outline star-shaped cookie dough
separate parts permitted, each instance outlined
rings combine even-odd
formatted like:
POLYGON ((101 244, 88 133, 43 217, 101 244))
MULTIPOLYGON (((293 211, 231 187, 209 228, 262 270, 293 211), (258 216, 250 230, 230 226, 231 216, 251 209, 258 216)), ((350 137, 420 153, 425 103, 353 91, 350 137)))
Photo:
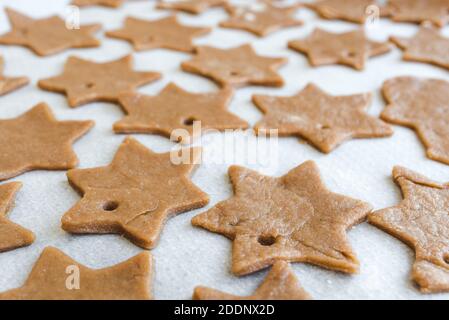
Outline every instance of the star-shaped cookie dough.
POLYGON ((7 77, 3 76, 4 63, 4 59, 0 55, 0 96, 4 95, 22 87, 28 84, 30 80, 26 77, 7 77))
POLYGON ((107 36, 126 40, 132 43, 135 50, 145 50, 157 48, 163 48, 187 52, 194 52, 195 49, 192 43, 193 38, 207 34, 212 30, 210 28, 194 27, 180 24, 175 15, 157 20, 151 21, 139 19, 131 17, 126 18, 124 27, 120 29, 107 32, 107 36))
POLYGON ((12 30, 0 36, 0 44, 9 45, 18 45, 25 46, 34 51, 37 55, 44 56, 55 54, 70 48, 77 48, 98 47, 101 43, 91 35, 101 28, 99 24, 83 25, 78 29, 74 28, 68 28, 65 21, 61 18, 57 16, 53 16, 46 18, 35 20, 9 8, 5 9, 11 25, 12 30))
POLYGON ((429 79, 409 77, 398 77, 386 81, 383 86, 383 94, 388 104, 382 113, 381 118, 391 123, 409 127, 415 130, 425 146, 427 150, 427 156, 432 159, 449 165, 449 82, 437 79, 429 79))
POLYGON ((0 185, 0 253, 29 245, 33 243, 35 238, 34 234, 30 231, 10 221, 6 216, 8 212, 13 206, 14 198, 19 189, 21 188, 22 184, 18 182, 14 182, 6 184, 0 185))
POLYGON ((124 1, 125 0, 73 0, 71 4, 77 6, 81 7, 88 6, 102 6, 114 8, 121 6, 124 1))
POLYGON ((391 37, 391 40, 399 47, 404 50, 403 60, 414 61, 428 63, 445 68, 449 70, 449 38, 442 36, 438 30, 431 27, 422 25, 415 36, 411 38, 391 37))
POLYGON ((160 9, 166 9, 182 11, 187 12, 193 14, 200 14, 213 7, 217 7, 222 6, 226 4, 228 0, 180 0, 176 1, 172 0, 161 0, 156 7, 160 9))
POLYGON ((321 179, 318 168, 314 162, 308 161, 292 170, 287 174, 279 178, 267 177, 246 168, 235 166, 230 167, 229 174, 234 190, 234 197, 219 203, 211 209, 193 218, 192 224, 223 235, 233 240, 232 259, 232 272, 237 275, 245 275, 259 270, 271 265, 277 260, 305 262, 348 273, 354 273, 358 271, 359 264, 347 240, 346 230, 362 221, 371 210, 371 206, 364 202, 333 193, 326 188, 321 179))
POLYGON ((316 11, 322 18, 329 19, 338 19, 361 24, 365 23, 369 17, 367 10, 372 6, 379 6, 378 1, 374 0, 321 0, 315 2, 304 4, 308 7, 316 11))
POLYGON ((193 300, 310 300, 311 298, 309 294, 300 286, 294 272, 286 261, 278 261, 273 266, 261 285, 256 290, 253 295, 243 297, 241 296, 237 296, 206 287, 198 287, 194 289, 193 300))
POLYGON ((229 86, 237 87, 241 86, 252 85, 270 86, 277 87, 283 86, 284 82, 282 77, 275 71, 287 62, 287 58, 273 58, 260 56, 256 54, 251 45, 247 44, 238 47, 227 49, 222 49, 206 46, 197 47, 197 54, 190 60, 182 63, 182 69, 185 71, 198 74, 209 78, 224 87, 229 86))
POLYGON ((408 22, 419 23, 429 21, 438 26, 443 27, 449 22, 449 0, 388 0, 387 4, 385 7, 385 11, 394 21, 401 22, 408 22))
POLYGON ((394 180, 402 190, 404 200, 396 206, 374 212, 369 215, 369 222, 404 242, 416 251, 416 256, 412 272, 412 278, 420 287, 422 291, 427 293, 449 291, 449 217, 448 213, 449 195, 449 184, 443 184, 436 182, 403 167, 395 167, 393 171, 394 180))
POLYGON ((102 269, 91 269, 75 261, 61 251, 53 247, 45 247, 23 286, 1 293, 0 300, 147 300, 152 298, 150 290, 152 278, 152 256, 146 252, 141 253, 119 264, 102 269))
POLYGON ((39 80, 38 85, 41 89, 66 94, 70 107, 75 107, 92 102, 98 101, 117 102, 120 94, 126 93, 132 91, 138 87, 156 80, 162 76, 156 72, 139 72, 132 70, 132 56, 129 55, 117 60, 103 63, 99 63, 75 57, 69 57, 66 62, 63 73, 61 75, 45 79, 39 80))
POLYGON ((277 129, 280 136, 290 136, 295 135, 304 138, 316 147, 322 152, 329 153, 346 140, 354 138, 377 138, 390 136, 394 133, 389 126, 379 119, 366 114, 366 109, 371 105, 372 95, 368 93, 348 96, 331 96, 313 84, 309 84, 301 91, 292 97, 278 97, 263 95, 253 95, 253 102, 266 116, 255 125, 256 133, 265 132, 271 129, 277 129))
POLYGON ((185 130, 188 135, 184 136, 181 142, 189 143, 200 134, 199 130, 195 130, 194 121, 200 121, 201 127, 201 131, 212 129, 218 130, 235 129, 244 129, 248 128, 248 123, 227 111, 227 107, 233 95, 232 91, 227 89, 212 93, 191 93, 184 90, 173 83, 169 83, 157 96, 147 96, 135 93, 126 94, 120 97, 120 103, 127 114, 125 118, 114 124, 114 131, 118 133, 156 133, 170 138, 175 130, 180 129, 185 130))
POLYGON ((363 70, 367 59, 371 57, 381 55, 390 51, 392 47, 386 42, 378 42, 372 41, 367 38, 363 29, 342 33, 331 33, 317 27, 309 36, 304 39, 290 41, 288 45, 292 49, 302 53, 306 54, 312 66, 316 66, 338 64, 346 65, 354 68, 358 70, 363 70))
POLYGON ((165 222, 170 216, 205 206, 208 202, 208 196, 191 183, 188 176, 198 162, 199 150, 194 148, 184 150, 184 155, 191 155, 189 163, 173 164, 173 153, 156 154, 132 138, 127 138, 122 144, 110 165, 100 168, 71 170, 67 173, 70 184, 84 197, 62 217, 62 228, 70 233, 87 234, 115 233, 123 235, 138 246, 149 249, 155 246, 165 222))
POLYGON ((37 105, 27 112, 16 118, 12 119, 0 119, 0 181, 14 177, 31 170, 62 170, 74 168, 78 163, 78 159, 72 149, 72 143, 89 131, 94 124, 94 121, 57 121, 54 117, 49 107, 44 102, 37 105))
POLYGON ((227 10, 230 15, 229 19, 220 23, 220 26, 228 28, 241 29, 251 32, 259 36, 265 36, 273 32, 283 28, 296 26, 304 24, 303 22, 296 19, 293 16, 297 9, 297 6, 281 7, 265 2, 260 1, 249 5, 241 6, 227 6, 227 10))

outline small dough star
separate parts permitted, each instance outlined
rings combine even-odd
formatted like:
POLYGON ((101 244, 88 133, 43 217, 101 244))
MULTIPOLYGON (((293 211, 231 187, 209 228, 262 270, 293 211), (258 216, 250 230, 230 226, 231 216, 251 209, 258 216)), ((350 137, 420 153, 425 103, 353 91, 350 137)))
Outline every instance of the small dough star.
POLYGON ((171 0, 167 1, 168 0, 164 0, 157 3, 157 8, 161 9, 165 9, 176 10, 187 12, 193 14, 200 14, 213 7, 217 7, 224 6, 228 0, 183 0, 175 1, 171 0))
POLYGON ((132 56, 129 55, 117 60, 103 63, 99 63, 75 57, 69 57, 65 65, 63 73, 61 75, 45 79, 39 80, 38 85, 42 89, 66 94, 70 107, 75 107, 92 102, 98 101, 117 102, 120 94, 129 92, 142 85, 155 81, 161 77, 160 73, 152 72, 138 72, 132 70, 132 56))
POLYGON ((393 21, 402 22, 422 23, 423 22, 429 21, 440 27, 444 27, 449 21, 449 0, 388 0, 385 10, 391 17, 393 21))
POLYGON ((27 171, 36 170, 63 170, 73 168, 78 164, 78 160, 71 147, 72 143, 86 133, 94 125, 94 121, 59 121, 55 120, 49 107, 45 104, 41 103, 19 117, 12 119, 0 119, 0 181, 8 179, 19 175, 27 171))
POLYGON ((98 47, 101 43, 91 35, 101 28, 100 24, 84 25, 77 29, 75 28, 72 29, 68 28, 65 21, 57 16, 52 16, 47 18, 35 20, 7 7, 5 10, 11 24, 12 30, 0 36, 0 44, 9 45, 19 45, 28 47, 40 56, 45 56, 55 54, 70 48, 77 48, 98 47))
POLYGON ((116 8, 122 5, 124 1, 125 0, 73 0, 71 4, 77 6, 81 7, 88 6, 97 6, 95 5, 116 8))
POLYGON ((109 37, 123 39, 131 42, 136 50, 145 50, 157 48, 164 48, 187 52, 194 52, 195 49, 192 43, 193 38, 207 34, 212 30, 208 28, 193 27, 180 24, 175 16, 168 17, 153 21, 144 20, 131 17, 126 18, 125 22, 125 26, 121 29, 110 31, 106 33, 109 37))
POLYGON ((193 218, 192 224, 223 235, 233 240, 232 259, 232 272, 237 275, 245 275, 259 270, 271 265, 277 260, 300 262, 306 262, 342 272, 357 273, 359 264, 347 240, 346 230, 362 221, 371 210, 371 206, 364 202, 333 193, 326 188, 321 179, 318 168, 314 162, 308 161, 292 170, 287 174, 279 178, 267 177, 246 168, 235 166, 230 167, 229 174, 235 194, 232 198, 221 202, 211 209, 193 218))
POLYGON ((0 55, 0 96, 4 95, 22 87, 28 84, 30 80, 26 77, 6 77, 1 74, 3 74, 4 64, 4 60, 0 55))

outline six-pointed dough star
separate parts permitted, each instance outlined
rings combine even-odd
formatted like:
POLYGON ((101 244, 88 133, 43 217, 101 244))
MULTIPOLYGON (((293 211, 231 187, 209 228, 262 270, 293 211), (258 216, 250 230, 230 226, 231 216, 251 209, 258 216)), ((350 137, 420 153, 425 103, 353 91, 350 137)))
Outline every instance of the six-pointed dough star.
POLYGON ((420 287, 423 292, 430 293, 449 291, 449 217, 448 213, 449 203, 449 184, 440 184, 403 167, 395 167, 393 171, 393 178, 402 190, 403 200, 399 205, 374 212, 369 215, 369 222, 395 237, 403 241, 416 251, 416 256, 412 272, 412 278, 420 287))
POLYGON ((230 86, 243 86, 252 85, 271 86, 278 87, 283 86, 284 82, 282 77, 275 71, 287 62, 287 58, 275 58, 260 56, 254 51, 251 45, 247 44, 238 47, 227 49, 222 49, 206 46, 197 47, 197 53, 192 59, 182 63, 182 69, 185 71, 198 74, 209 78, 213 80, 223 87, 230 86))
POLYGON ((19 45, 28 47, 40 56, 45 56, 55 54, 70 48, 75 48, 98 47, 101 43, 91 35, 100 28, 100 24, 83 25, 79 28, 68 28, 65 21, 61 18, 57 16, 52 16, 47 18, 35 20, 9 8, 5 9, 11 24, 12 30, 0 36, 0 44, 9 45, 19 45))
POLYGON ((123 0, 73 0, 71 4, 75 6, 83 7, 86 6, 94 6, 96 5, 108 7, 115 8, 119 7, 125 1, 123 0))
POLYGON ((22 185, 19 181, 6 184, 0 185, 0 253, 29 245, 33 243, 35 238, 34 234, 30 231, 10 221, 6 216, 8 212, 13 206, 14 199, 15 195, 21 187, 22 185))
POLYGON ((402 22, 408 22, 419 23, 429 21, 438 26, 443 27, 449 22, 449 0, 388 0, 387 4, 385 7, 385 11, 390 17, 391 15, 393 21, 402 22))
POLYGON ((326 188, 321 179, 318 168, 314 162, 308 161, 292 170, 287 174, 279 178, 268 177, 242 167, 232 166, 228 171, 234 190, 234 197, 219 203, 211 209, 193 218, 192 224, 223 235, 233 240, 232 259, 232 272, 237 275, 245 275, 259 270, 271 265, 277 260, 304 262, 347 273, 357 273, 359 264, 347 240, 346 230, 362 221, 371 210, 371 206, 364 202, 333 193, 326 188))
POLYGON ((191 41, 196 37, 207 34, 212 30, 210 28, 200 27, 196 27, 180 24, 175 15, 152 21, 130 17, 126 18, 124 27, 120 29, 109 31, 106 34, 110 37, 122 39, 130 41, 136 50, 145 50, 157 48, 164 48, 187 52, 192 52, 196 51, 191 41))
POLYGON ((41 103, 19 117, 12 119, 0 119, 0 181, 17 176, 27 171, 40 169, 47 170, 59 170, 70 169, 74 167, 78 164, 78 160, 72 149, 72 143, 90 130, 94 123, 93 121, 58 121, 54 118, 50 109, 46 104, 41 103))
POLYGON ((275 263, 263 282, 252 295, 243 297, 230 294, 206 287, 198 287, 194 289, 193 300, 310 300, 311 298, 309 294, 300 286, 294 272, 287 262, 281 261, 275 263))
POLYGON ((361 71, 365 68, 366 60, 371 57, 385 54, 391 50, 390 45, 385 42, 376 42, 368 39, 363 29, 341 33, 333 33, 317 28, 309 36, 304 39, 290 41, 288 44, 289 48, 297 51, 306 54, 312 66, 316 66, 340 64, 349 66, 361 71))
POLYGON ((265 132, 275 128, 280 136, 288 136, 295 135, 304 138, 323 152, 329 153, 346 140, 354 138, 377 138, 390 136, 394 133, 389 126, 379 119, 366 114, 366 109, 371 105, 372 95, 368 93, 348 96, 331 96, 313 84, 309 85, 297 94, 290 97, 278 97, 263 95, 253 95, 253 102, 266 116, 255 125, 256 133, 265 132))
POLYGON ((184 149, 179 156, 177 151, 160 154, 153 152, 132 138, 127 138, 122 144, 110 165, 103 167, 87 169, 70 170, 67 174, 70 184, 83 195, 82 199, 62 217, 62 229, 72 233, 111 233, 122 234, 137 245, 149 249, 153 248, 156 244, 165 222, 170 216, 205 206, 208 202, 208 196, 191 183, 188 176, 199 161, 200 149, 196 148, 184 149))
POLYGON ((119 264, 103 269, 92 269, 80 264, 54 247, 47 247, 42 252, 23 286, 1 293, 0 300, 147 300, 152 298, 150 290, 152 278, 152 259, 150 254, 146 252, 141 253, 119 264))
POLYGON ((126 93, 132 91, 138 87, 156 80, 162 76, 158 73, 154 72, 139 72, 132 70, 132 56, 129 55, 117 60, 103 63, 99 63, 75 57, 69 57, 65 65, 63 73, 61 75, 45 79, 39 80, 38 85, 42 89, 66 94, 70 107, 75 107, 92 102, 98 101, 117 102, 120 94, 126 93))
POLYGON ((375 0, 321 0, 314 2, 304 4, 314 10, 322 17, 326 19, 339 19, 362 24, 366 22, 370 17, 370 14, 379 14, 374 18, 379 18, 380 14, 379 2, 375 0), (376 9, 379 12, 375 12, 376 9))
POLYGON ((4 63, 4 59, 0 55, 0 96, 4 95, 22 87, 29 83, 29 79, 26 77, 7 77, 3 75, 4 63))
POLYGON ((410 127, 416 131, 426 148, 428 157, 434 160, 449 164, 449 82, 437 79, 429 79, 409 77, 398 77, 386 81, 383 86, 383 94, 388 104, 382 113, 381 118, 391 123, 410 127))
POLYGON ((176 1, 170 0, 162 0, 157 4, 157 8, 164 9, 177 10, 186 12, 194 14, 199 14, 206 11, 210 8, 222 6, 226 4, 228 0, 180 0, 176 1))

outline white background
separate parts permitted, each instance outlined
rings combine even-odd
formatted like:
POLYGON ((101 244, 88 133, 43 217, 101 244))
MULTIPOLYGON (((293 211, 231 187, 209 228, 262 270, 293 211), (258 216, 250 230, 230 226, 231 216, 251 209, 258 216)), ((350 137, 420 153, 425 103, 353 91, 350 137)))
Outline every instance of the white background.
MULTIPOLYGON (((426 158, 422 145, 411 130, 396 126, 394 136, 386 139, 351 140, 327 156, 295 138, 282 138, 279 142, 279 154, 272 153, 272 166, 247 163, 247 148, 254 153, 253 139, 239 134, 235 153, 219 134, 207 136, 205 163, 194 173, 193 182, 210 195, 210 206, 232 195, 226 169, 234 162, 278 177, 310 158, 318 163, 325 181, 331 190, 369 202, 377 209, 395 205, 401 198, 400 192, 390 178, 393 165, 402 165, 435 179, 449 182, 449 167, 426 158), (209 158, 221 158, 236 154, 232 163, 212 164, 209 158)), ((0 98, 0 118, 16 117, 42 101, 49 104, 58 119, 93 119, 96 123, 95 128, 74 145, 80 160, 80 168, 108 165, 124 136, 112 133, 112 124, 124 116, 118 105, 107 103, 93 103, 71 110, 63 95, 42 91, 35 84, 40 79, 59 74, 67 57, 73 55, 100 61, 113 60, 133 51, 127 42, 104 37, 103 31, 120 27, 124 18, 129 15, 149 19, 156 19, 167 15, 167 11, 153 10, 153 1, 130 1, 117 10, 100 7, 81 9, 81 23, 101 23, 104 29, 97 34, 103 44, 99 48, 70 50, 53 56, 40 58, 24 47, 0 46, 0 52, 5 58, 7 75, 27 75, 32 81, 27 87, 0 98)), ((293 95, 311 81, 332 94, 374 93, 375 99, 369 112, 377 116, 385 105, 379 90, 384 80, 401 74, 449 79, 447 70, 428 65, 401 61, 401 51, 395 48, 391 53, 370 60, 362 73, 346 67, 335 66, 311 68, 305 57, 286 48, 287 41, 307 36, 317 25, 332 31, 353 30, 357 25, 343 22, 319 20, 313 12, 301 8, 296 16, 306 22, 304 26, 287 29, 260 39, 246 32, 217 28, 209 35, 199 39, 195 43, 223 47, 231 47, 250 42, 261 55, 287 57, 290 62, 279 71, 287 83, 280 89, 250 87, 239 89, 229 109, 253 125, 263 116, 251 103, 251 94, 293 95)), ((12 220, 35 232, 37 241, 29 247, 0 254, 0 291, 20 286, 44 247, 56 246, 81 263, 94 268, 101 268, 118 263, 138 253, 142 250, 118 235, 97 235, 73 236, 60 229, 60 218, 80 197, 68 184, 64 172, 33 171, 13 179, 24 183, 10 216, 12 220)), ((152 252, 155 261, 154 296, 158 299, 189 299, 195 286, 204 285, 237 294, 250 294, 264 278, 266 271, 239 278, 230 274, 231 242, 223 236, 190 226, 190 219, 207 208, 178 215, 168 221, 158 245, 152 252)), ((413 251, 397 240, 365 223, 349 232, 350 241, 361 263, 361 274, 350 276, 304 264, 292 264, 304 288, 316 299, 414 299, 449 298, 449 295, 421 295, 410 280, 409 275, 414 256, 413 251)), ((211 81, 180 71, 180 63, 189 59, 189 55, 167 50, 152 50, 134 54, 136 69, 163 72, 163 79, 140 89, 141 93, 156 94, 171 80, 190 91, 205 92, 217 89, 211 81)), ((68 0, 1 0, 0 7, 9 6, 34 17, 43 17, 53 14, 66 15, 68 0)), ((373 39, 384 40, 391 35, 412 36, 418 27, 411 24, 394 24, 386 19, 367 30, 373 39)), ((215 26, 227 17, 223 9, 213 9, 199 16, 178 14, 184 24, 215 26)), ((138 135, 137 139, 156 152, 167 152, 175 145, 167 139, 150 135, 138 135)), ((0 34, 9 31, 9 25, 4 12, 0 9, 0 34)))

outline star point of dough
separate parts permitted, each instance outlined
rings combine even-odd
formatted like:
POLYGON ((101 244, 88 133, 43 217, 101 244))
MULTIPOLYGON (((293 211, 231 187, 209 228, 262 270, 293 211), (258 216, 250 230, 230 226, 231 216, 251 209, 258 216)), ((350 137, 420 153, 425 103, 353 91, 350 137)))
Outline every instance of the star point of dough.
POLYGON ((230 294, 206 287, 196 287, 194 291, 193 298, 195 300, 310 300, 311 296, 301 287, 296 277, 294 272, 287 262, 280 261, 275 263, 261 285, 256 290, 252 295, 243 297, 230 294))
POLYGON ((198 14, 202 13, 211 8, 224 6, 229 0, 183 0, 175 1, 171 0, 167 1, 163 0, 158 3, 156 7, 160 9, 166 9, 173 10, 182 11, 193 14, 198 14))
POLYGON ((10 221, 6 216, 8 212, 13 206, 14 199, 17 192, 21 188, 22 184, 18 182, 13 182, 0 185, 0 252, 3 252, 30 245, 34 242, 35 238, 34 234, 30 231, 10 221))
POLYGON ((383 94, 388 104, 380 117, 387 122, 403 126, 409 127, 416 131, 427 150, 427 156, 432 159, 449 165, 449 82, 438 79, 430 79, 410 77, 398 77, 386 81, 383 86, 383 94))
MULTIPOLYGON (((138 246, 149 249, 155 247, 166 220, 171 216, 205 206, 208 202, 208 196, 196 187, 188 177, 198 161, 191 161, 191 164, 173 164, 171 152, 161 154, 155 153, 132 138, 127 138, 121 145, 111 163, 107 166, 89 169, 82 169, 70 170, 67 175, 71 185, 82 195, 82 199, 62 217, 62 228, 69 232, 77 234, 99 234, 110 233, 123 235, 138 246)), ((198 156, 198 151, 191 147, 190 151, 192 158, 198 156)))
POLYGON ((78 139, 89 131, 94 125, 94 121, 59 121, 55 119, 48 105, 42 103, 37 105, 24 114, 12 119, 0 119, 0 181, 14 177, 31 170, 62 170, 74 168, 78 163, 78 159, 72 148, 72 144, 78 139))
POLYGON ((347 239, 346 233, 349 228, 363 221, 368 213, 372 210, 370 204, 331 192, 326 188, 321 179, 318 168, 314 162, 308 161, 295 168, 282 177, 276 178, 261 175, 254 171, 242 167, 232 166, 229 170, 230 179, 234 189, 234 196, 227 200, 220 202, 216 206, 192 219, 192 224, 225 236, 233 241, 232 252, 232 272, 237 275, 245 275, 267 267, 278 260, 308 263, 347 273, 358 273, 359 263, 347 239))
POLYGON ((448 213, 449 193, 449 184, 441 184, 403 167, 395 167, 393 171, 393 179, 401 189, 404 198, 398 205, 371 213, 368 218, 369 222, 407 244, 415 251, 416 255, 412 271, 412 278, 419 286, 422 292, 426 293, 449 292, 449 217, 448 213))
POLYGON ((449 0, 388 0, 385 10, 392 19, 393 21, 400 22, 405 22, 420 23, 429 21, 440 27, 444 27, 449 21, 449 0))
POLYGON ((378 1, 374 0, 320 0, 311 3, 307 3, 306 6, 314 10, 322 17, 326 19, 338 19, 361 24, 365 23, 369 17, 367 13, 367 9, 371 6, 375 6, 379 5, 378 1))
POLYGON ((368 58, 388 53, 391 49, 390 45, 386 42, 378 42, 369 40, 366 35, 363 29, 341 33, 332 33, 319 28, 316 28, 307 38, 290 41, 288 44, 289 48, 307 55, 309 61, 312 66, 317 66, 339 64, 348 66, 358 70, 364 70, 368 58))
POLYGON ((65 21, 61 18, 57 16, 53 16, 41 19, 33 19, 23 14, 9 8, 4 9, 11 24, 11 30, 4 34, 0 35, 0 44, 7 45, 18 45, 28 47, 38 55, 43 56, 52 55, 71 48, 77 48, 98 47, 101 43, 91 35, 101 28, 100 24, 85 25, 81 25, 79 29, 72 29, 68 28, 65 21))
POLYGON ((228 49, 222 49, 206 46, 197 47, 196 55, 192 59, 182 63, 182 69, 187 72, 195 73, 208 78, 214 81, 222 87, 239 87, 253 85, 281 87, 285 82, 276 70, 288 62, 286 58, 277 58, 261 56, 256 53, 250 44, 246 44, 241 46, 228 49))
POLYGON ((118 102, 118 95, 133 91, 138 87, 159 80, 161 76, 158 72, 149 72, 134 71, 132 68, 133 57, 129 55, 116 60, 100 63, 72 56, 67 59, 63 72, 59 75, 54 77, 39 80, 38 85, 41 89, 66 94, 70 107, 75 107, 92 102, 100 101, 111 102, 118 102))
POLYGON ((121 120, 114 124, 114 131, 118 133, 151 133, 160 134, 169 138, 174 131, 178 129, 182 129, 187 131, 189 135, 186 142, 189 143, 201 132, 195 132, 193 124, 193 121, 201 121, 201 130, 213 129, 222 131, 228 129, 244 129, 248 128, 248 123, 228 111, 227 108, 233 95, 232 90, 226 89, 211 93, 192 93, 185 90, 170 82, 157 96, 148 96, 134 93, 121 96, 120 103, 127 115, 121 120))
POLYGON ((230 16, 229 19, 220 23, 221 27, 246 30, 262 37, 280 29, 290 27, 302 25, 304 23, 294 18, 293 15, 299 6, 280 7, 264 2, 260 1, 250 6, 234 6, 228 5, 227 10, 230 16))
POLYGON ((369 93, 346 96, 331 96, 315 85, 311 84, 292 97, 278 97, 263 95, 253 95, 253 101, 256 105, 265 115, 263 119, 255 125, 256 133, 273 129, 277 129, 280 136, 298 136, 307 140, 322 152, 329 153, 347 140, 355 138, 378 138, 390 136, 394 133, 389 125, 379 119, 367 114, 366 109, 370 106, 372 98, 369 93))
POLYGON ((0 300, 148 300, 152 298, 150 290, 152 279, 152 256, 147 252, 143 252, 125 261, 110 267, 99 269, 91 269, 77 262, 55 247, 46 247, 36 262, 23 286, 0 293, 0 300))
POLYGON ((125 21, 124 26, 120 29, 109 31, 106 34, 110 37, 126 40, 132 43, 133 47, 138 51, 159 48, 164 48, 186 52, 195 52, 192 42, 194 38, 210 33, 211 29, 203 27, 196 27, 180 24, 175 15, 152 21, 140 19, 132 17, 127 17, 125 21))
POLYGON ((117 8, 123 4, 124 0, 74 0, 70 3, 73 5, 81 7, 90 6, 103 6, 113 8, 117 8))
POLYGON ((0 55, 0 96, 1 96, 16 90, 28 84, 30 80, 26 77, 7 77, 3 75, 4 63, 4 59, 0 55))

